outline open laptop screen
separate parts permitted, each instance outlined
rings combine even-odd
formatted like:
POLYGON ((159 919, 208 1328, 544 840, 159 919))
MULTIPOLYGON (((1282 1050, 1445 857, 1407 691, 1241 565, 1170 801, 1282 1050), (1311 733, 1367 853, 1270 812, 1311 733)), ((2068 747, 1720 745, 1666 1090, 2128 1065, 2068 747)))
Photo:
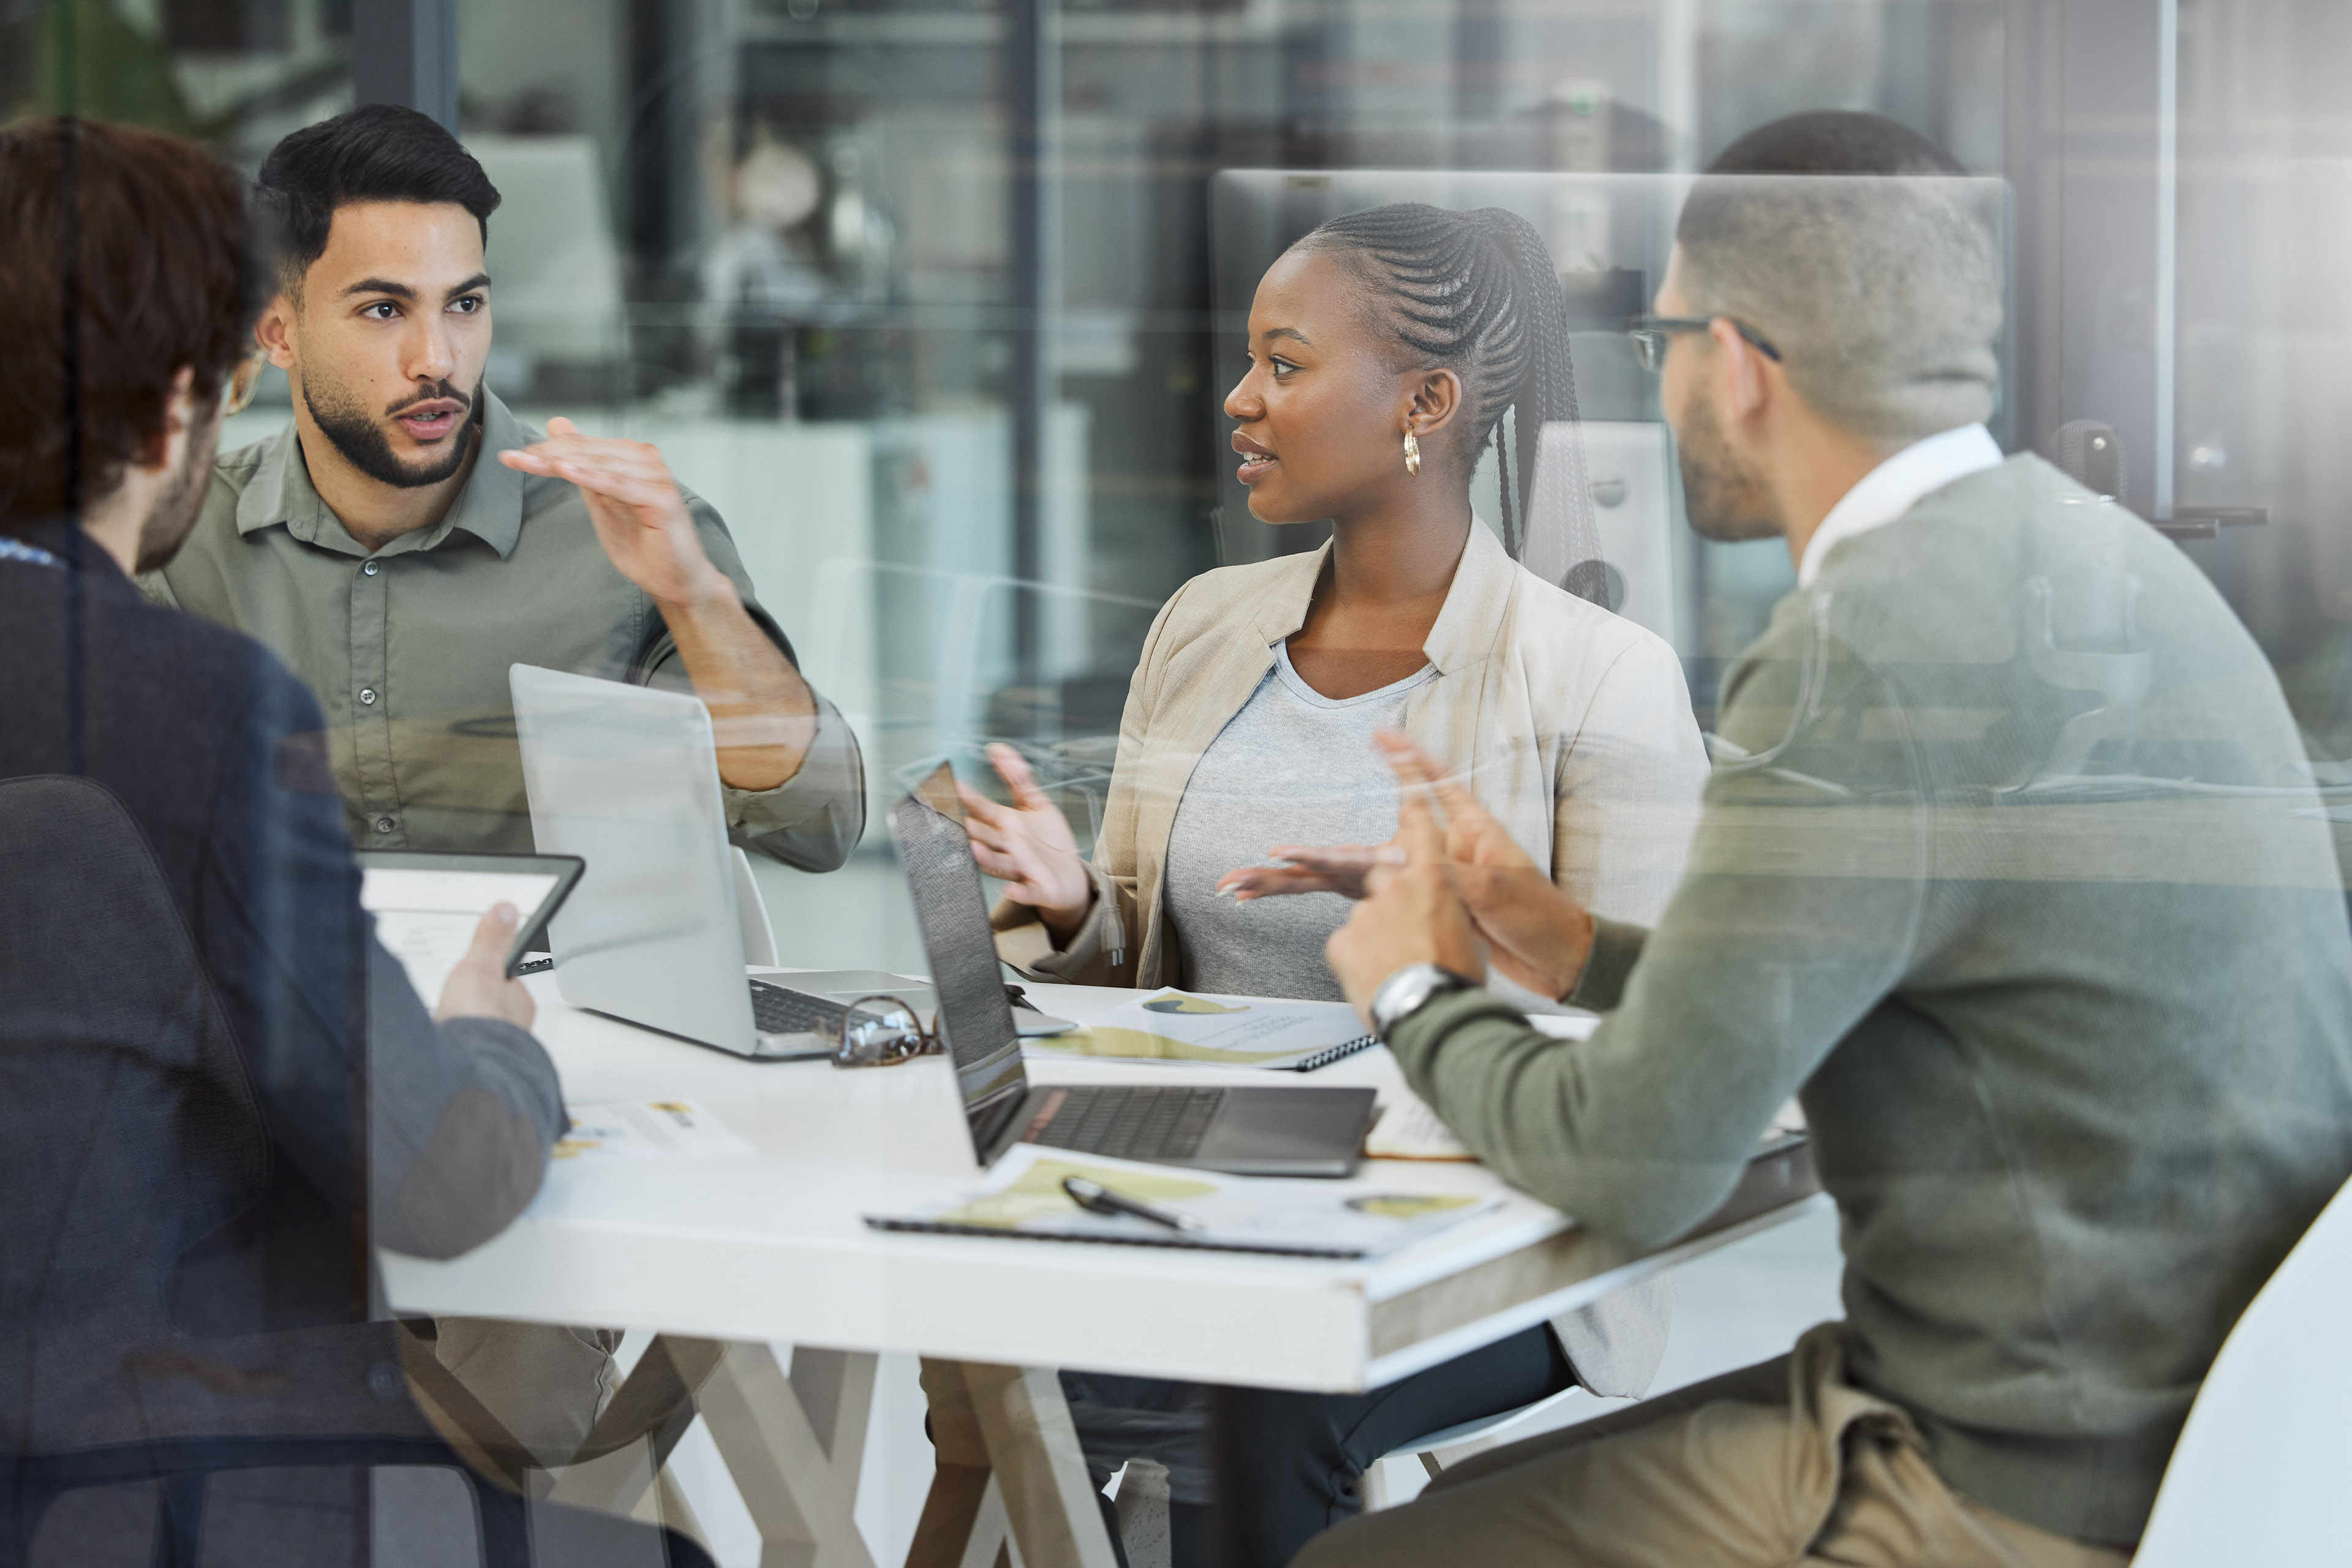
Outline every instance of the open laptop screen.
POLYGON ((953 1061, 978 1158, 985 1162, 1002 1135, 1003 1121, 1016 1110, 1027 1086, 1013 1016, 1004 992, 981 881, 956 803, 951 771, 944 764, 893 809, 892 821, 938 999, 938 1024, 953 1061))

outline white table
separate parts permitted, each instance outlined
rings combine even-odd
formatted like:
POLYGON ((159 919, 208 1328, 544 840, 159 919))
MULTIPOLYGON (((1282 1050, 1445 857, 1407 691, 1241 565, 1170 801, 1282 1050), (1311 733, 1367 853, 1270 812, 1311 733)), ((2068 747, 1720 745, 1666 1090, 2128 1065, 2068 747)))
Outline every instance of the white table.
MULTIPOLYGON (((1630 1257, 1472 1164, 1374 1161, 1363 1170, 1403 1190, 1507 1192, 1500 1210, 1382 1260, 1357 1263, 874 1232, 861 1215, 909 1210, 971 1184, 977 1173, 948 1062, 932 1058, 889 1068, 841 1071, 825 1063, 757 1064, 566 1007, 541 975, 538 1026, 573 1100, 680 1098, 698 1100, 756 1149, 756 1157, 558 1163, 528 1214, 492 1243, 452 1262, 387 1258, 385 1282, 400 1311, 650 1329, 663 1336, 615 1402, 613 1422, 655 1430, 655 1465, 684 1428, 676 1413, 689 1397, 710 1427, 767 1541, 809 1547, 769 1557, 863 1564, 868 1560, 849 1516, 877 1352, 921 1355, 944 1468, 910 1561, 962 1562, 953 1541, 1000 1500, 1028 1568, 1111 1562, 1051 1368, 1075 1368, 1337 1393, 1380 1387, 1823 1202, 1802 1153, 1759 1163, 1730 1205, 1698 1234, 1649 1257, 1630 1257), (953 1401, 968 1388, 985 1455, 964 1445, 965 1474, 951 1475, 953 1401), (771 1341, 796 1347, 788 1380, 764 1348, 771 1341)), ((1032 1078, 1055 1082, 1265 1081, 1249 1071, 1035 1060, 1032 1078)), ((1040 1008, 1082 1020, 1135 994, 1097 987, 1029 986, 1040 1008)), ((1377 1048, 1313 1074, 1314 1083, 1386 1085, 1400 1081, 1392 1058, 1377 1048)))

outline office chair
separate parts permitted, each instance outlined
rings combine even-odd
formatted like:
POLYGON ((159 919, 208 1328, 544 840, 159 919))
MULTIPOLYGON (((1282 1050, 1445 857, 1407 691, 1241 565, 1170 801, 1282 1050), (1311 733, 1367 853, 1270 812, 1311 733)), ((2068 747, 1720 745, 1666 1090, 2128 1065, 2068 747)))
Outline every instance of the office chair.
POLYGON ((2352 1488, 2348 1488, 2342 1424, 2352 1401, 2352 1342, 2343 1330, 2346 1302, 2352 1301, 2352 1185, 2335 1197, 2242 1315, 2205 1378, 2169 1462, 2135 1563, 2136 1568, 2200 1568, 2221 1563, 2262 1563, 2267 1568, 2311 1568, 2343 1563, 2352 1533, 2352 1488))

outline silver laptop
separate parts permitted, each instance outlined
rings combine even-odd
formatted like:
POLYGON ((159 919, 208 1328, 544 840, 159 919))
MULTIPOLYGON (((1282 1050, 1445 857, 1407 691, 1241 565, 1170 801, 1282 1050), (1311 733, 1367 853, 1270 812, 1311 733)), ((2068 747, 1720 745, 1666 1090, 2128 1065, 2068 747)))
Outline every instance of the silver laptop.
POLYGON ((1375 1106, 1372 1089, 1278 1084, 1240 1087, 1181 1085, 1032 1086, 1027 1079, 1013 1014, 1000 982, 981 878, 964 829, 950 769, 942 765, 897 805, 891 818, 940 1003, 940 1028, 953 1063, 977 1159, 990 1165, 1015 1142, 1028 1142, 1080 1152, 1252 1175, 1342 1177, 1352 1172, 1375 1106))
MULTIPOLYGON (((765 918, 740 853, 729 842, 709 715, 701 701, 688 695, 516 664, 509 674, 535 840, 541 853, 576 855, 587 863, 580 883, 549 925, 558 990, 568 1004, 749 1058, 786 1061, 826 1055, 833 1045, 817 1028, 859 996, 895 994, 929 1016, 937 1007, 932 987, 874 969, 793 973, 788 983, 748 978, 745 965, 775 962, 765 918)), ((1028 1032, 1049 1035, 1071 1026, 1028 1011, 1028 1032)))

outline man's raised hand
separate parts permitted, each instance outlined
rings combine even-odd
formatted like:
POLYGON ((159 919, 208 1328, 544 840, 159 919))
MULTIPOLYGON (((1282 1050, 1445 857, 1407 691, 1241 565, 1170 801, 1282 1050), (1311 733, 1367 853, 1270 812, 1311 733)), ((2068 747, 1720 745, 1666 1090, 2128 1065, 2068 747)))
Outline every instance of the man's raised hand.
POLYGON ((1368 892, 1346 923, 1327 942, 1327 958, 1347 997, 1369 1026, 1370 998, 1387 977, 1414 963, 1430 963, 1475 979, 1485 973, 1486 960, 1468 913, 1454 888, 1444 828, 1438 823, 1433 792, 1425 785, 1407 785, 1401 790, 1399 833, 1391 847, 1396 852, 1373 868, 1367 879, 1368 892))
POLYGON ((1445 812, 1445 841, 1454 886, 1490 951, 1493 966, 1516 983, 1550 999, 1564 997, 1580 976, 1590 953, 1592 926, 1589 912, 1558 888, 1458 782, 1449 778, 1404 737, 1385 731, 1378 738, 1398 777, 1402 806, 1417 797, 1433 801, 1445 812))
POLYGON ((572 420, 559 416, 548 421, 547 438, 526 447, 499 452, 499 461, 517 471, 569 480, 580 489, 601 544, 617 570, 659 605, 691 607, 717 598, 736 599, 733 584, 709 560, 681 491, 656 447, 636 441, 583 435, 572 420))

